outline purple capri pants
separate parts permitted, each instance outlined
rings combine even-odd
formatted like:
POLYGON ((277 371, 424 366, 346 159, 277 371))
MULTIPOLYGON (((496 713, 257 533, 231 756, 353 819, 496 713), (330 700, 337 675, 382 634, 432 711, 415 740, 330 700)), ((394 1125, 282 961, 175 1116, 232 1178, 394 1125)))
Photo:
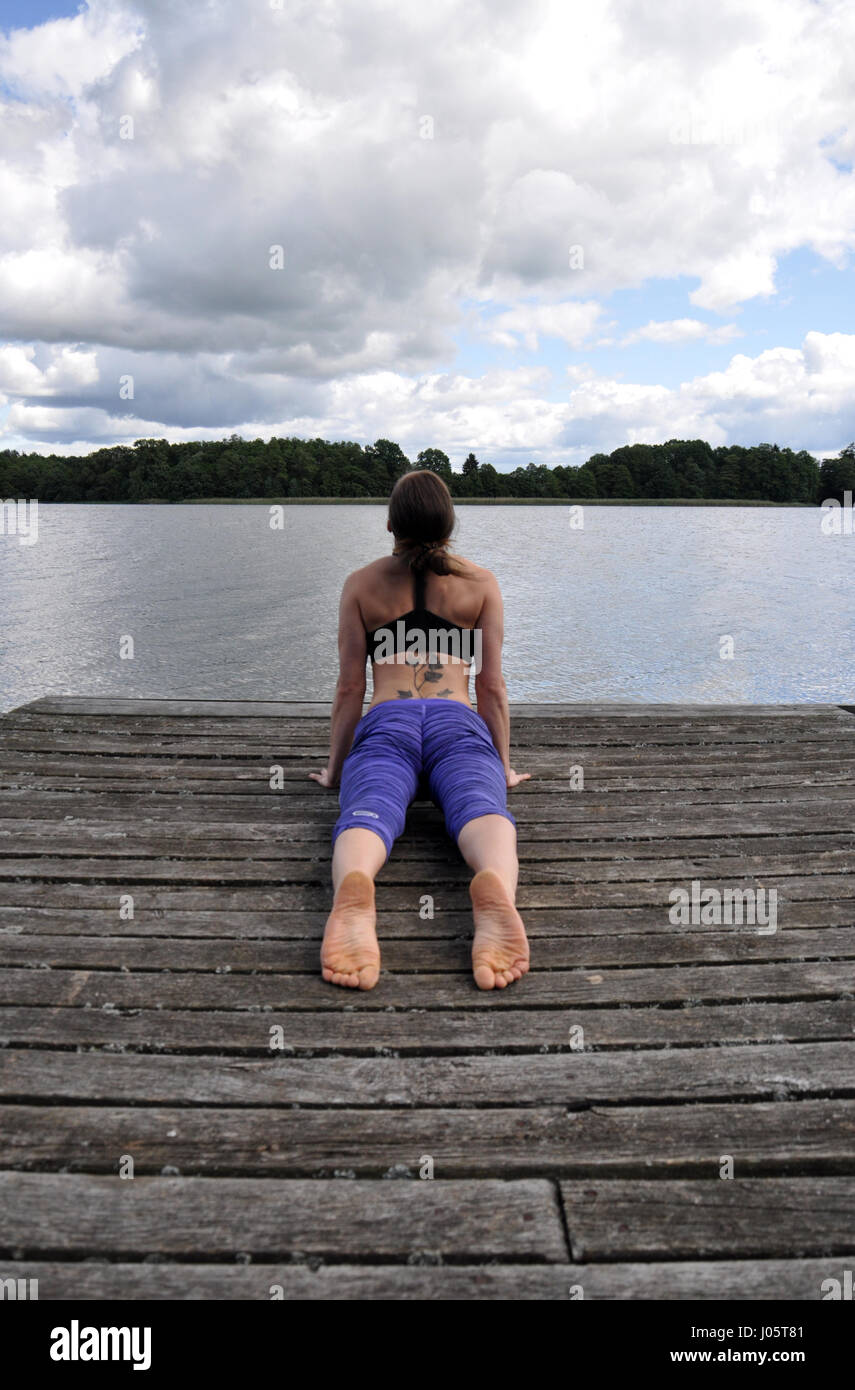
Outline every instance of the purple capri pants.
POLYGON ((515 819, 507 809, 507 788, 503 764, 484 719, 470 706, 458 701, 415 697, 408 701, 388 700, 371 707, 359 720, 349 754, 343 763, 340 787, 340 814, 332 832, 333 845, 341 831, 354 828, 372 829, 383 840, 388 855, 396 838, 404 831, 407 807, 419 791, 430 796, 444 813, 447 831, 455 841, 464 825, 474 818, 490 814, 501 815, 515 825, 515 819))

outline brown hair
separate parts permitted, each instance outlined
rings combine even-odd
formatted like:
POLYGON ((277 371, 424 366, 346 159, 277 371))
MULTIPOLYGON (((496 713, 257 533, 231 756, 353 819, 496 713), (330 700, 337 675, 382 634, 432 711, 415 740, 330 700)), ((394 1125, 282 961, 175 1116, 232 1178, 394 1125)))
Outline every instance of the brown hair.
POLYGON ((461 561, 447 551, 456 520, 452 497, 444 481, 429 469, 409 471, 400 477, 393 487, 389 500, 389 520, 396 542, 393 553, 399 556, 414 570, 429 569, 438 574, 463 574, 467 571, 461 561))

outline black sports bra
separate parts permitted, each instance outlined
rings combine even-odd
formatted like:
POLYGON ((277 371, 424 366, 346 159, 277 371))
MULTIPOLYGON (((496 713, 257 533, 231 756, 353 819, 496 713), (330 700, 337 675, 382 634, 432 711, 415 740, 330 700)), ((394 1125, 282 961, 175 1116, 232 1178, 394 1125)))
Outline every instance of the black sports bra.
POLYGON ((366 632, 368 658, 372 661, 382 661, 407 650, 419 651, 424 657, 440 652, 455 656, 471 664, 471 635, 475 629, 461 627, 426 609, 424 605, 425 576, 423 571, 415 570, 414 574, 415 596, 414 607, 407 613, 391 619, 375 630, 366 632))

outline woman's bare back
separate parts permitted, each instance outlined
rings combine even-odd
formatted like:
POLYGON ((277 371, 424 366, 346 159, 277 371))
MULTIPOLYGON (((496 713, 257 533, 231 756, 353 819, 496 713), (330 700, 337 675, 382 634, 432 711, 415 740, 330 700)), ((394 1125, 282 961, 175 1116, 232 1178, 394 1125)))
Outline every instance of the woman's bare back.
MULTIPOLYGON (((374 689, 371 705, 390 699, 432 698, 454 699, 470 705, 469 690, 470 663, 440 651, 433 658, 419 660, 416 653, 400 651, 393 660, 372 662, 374 689)), ((393 625, 395 620, 411 612, 414 606, 414 573, 395 556, 387 556, 371 563, 351 576, 363 627, 366 632, 393 625)), ((465 574, 439 575, 430 570, 424 570, 424 606, 431 613, 463 629, 476 629, 495 579, 489 570, 456 556, 465 566, 465 574)), ((464 654, 470 656, 478 644, 477 639, 464 654)), ((473 639, 480 638, 480 633, 473 633, 473 639)))

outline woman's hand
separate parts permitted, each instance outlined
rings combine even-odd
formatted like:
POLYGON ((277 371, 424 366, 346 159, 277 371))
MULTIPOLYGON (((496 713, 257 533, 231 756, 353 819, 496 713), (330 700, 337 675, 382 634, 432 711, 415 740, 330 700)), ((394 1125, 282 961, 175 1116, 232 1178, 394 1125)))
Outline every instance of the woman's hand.
POLYGON ((331 776, 329 767, 324 767, 321 772, 309 772, 308 777, 317 781, 322 786, 328 788, 333 788, 339 786, 339 779, 331 776))
POLYGON ((526 773, 519 774, 512 769, 506 771, 506 783, 508 788, 514 787, 524 780, 529 780, 532 774, 526 773))

